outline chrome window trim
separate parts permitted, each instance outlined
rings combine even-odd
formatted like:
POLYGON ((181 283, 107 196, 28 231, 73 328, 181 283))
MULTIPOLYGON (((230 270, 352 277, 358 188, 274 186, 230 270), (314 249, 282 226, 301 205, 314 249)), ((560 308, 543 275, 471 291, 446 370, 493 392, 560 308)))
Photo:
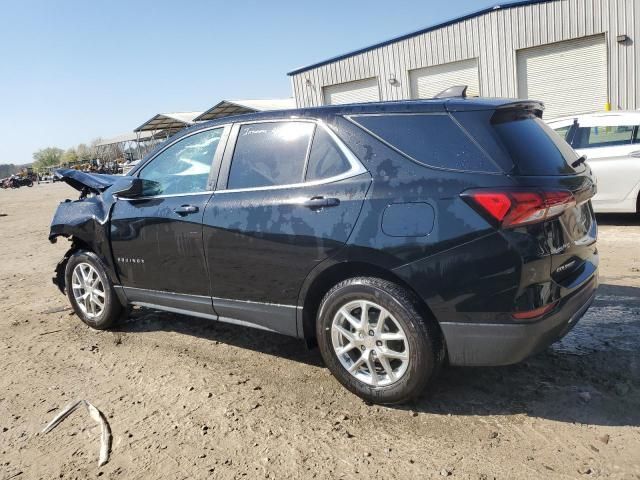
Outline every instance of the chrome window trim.
POLYGON ((191 193, 169 194, 164 195, 148 196, 132 198, 126 198, 120 197, 117 195, 113 196, 118 200, 130 201, 145 200, 155 199, 170 198, 190 196, 205 195, 210 195, 214 193, 213 189, 208 191, 196 192, 191 193))
MULTIPOLYGON (((274 185, 255 187, 216 190, 214 194, 222 194, 244 192, 273 190, 297 188, 308 186, 313 186, 327 184, 353 177, 367 172, 366 169, 355 155, 333 131, 326 123, 318 119, 308 119, 293 117, 282 119, 273 119, 254 121, 239 122, 233 125, 241 126, 248 124, 270 123, 277 122, 287 122, 291 121, 312 123, 316 125, 316 128, 323 128, 345 156, 350 165, 350 169, 341 174, 309 182, 300 182, 292 184, 274 185)), ((308 159, 315 136, 315 130, 310 141, 310 143, 305 160, 305 170, 307 165, 308 159)))

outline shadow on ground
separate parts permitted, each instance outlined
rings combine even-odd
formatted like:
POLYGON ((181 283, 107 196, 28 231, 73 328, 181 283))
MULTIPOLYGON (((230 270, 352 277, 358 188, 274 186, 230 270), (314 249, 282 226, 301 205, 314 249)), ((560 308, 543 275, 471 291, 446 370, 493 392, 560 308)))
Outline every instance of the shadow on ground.
MULTIPOLYGON (((640 288, 611 285, 601 285, 595 302, 585 316, 568 335, 545 351, 519 364, 505 367, 467 368, 446 368, 432 387, 415 402, 398 408, 428 413, 460 415, 502 415, 521 414, 566 422, 603 425, 625 425, 640 426, 640 288)), ((323 365, 318 349, 309 351, 300 340, 253 329, 151 310, 140 309, 133 312, 131 319, 120 327, 120 331, 129 333, 161 330, 177 332, 260 352, 318 367, 323 365)))
POLYGON ((627 213, 621 214, 616 214, 608 213, 606 214, 600 213, 596 215, 597 224, 601 225, 622 226, 633 226, 640 225, 640 214, 627 213))

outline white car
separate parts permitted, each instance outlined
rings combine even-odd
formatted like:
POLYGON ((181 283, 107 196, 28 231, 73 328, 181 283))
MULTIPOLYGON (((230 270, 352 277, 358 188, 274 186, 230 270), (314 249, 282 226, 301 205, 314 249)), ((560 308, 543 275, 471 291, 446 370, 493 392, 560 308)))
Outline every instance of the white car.
POLYGON ((581 155, 585 155, 597 182, 597 194, 591 199, 595 212, 640 212, 640 136, 639 132, 640 120, 640 111, 618 111, 578 115, 548 121, 549 126, 561 136, 581 155))

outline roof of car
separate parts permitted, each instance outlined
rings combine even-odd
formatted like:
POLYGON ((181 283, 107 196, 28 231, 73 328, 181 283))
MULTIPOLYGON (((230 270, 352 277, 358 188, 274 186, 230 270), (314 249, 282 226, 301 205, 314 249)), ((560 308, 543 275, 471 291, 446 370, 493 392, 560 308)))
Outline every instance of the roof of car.
POLYGON ((181 132, 188 132, 217 125, 222 125, 235 122, 243 122, 273 119, 316 117, 323 117, 329 115, 338 115, 342 116, 364 114, 447 112, 459 111, 480 110, 490 110, 511 105, 527 105, 542 109, 543 105, 539 102, 525 100, 479 97, 457 97, 453 98, 376 102, 323 106, 295 109, 266 111, 226 117, 197 124, 186 129, 181 132))

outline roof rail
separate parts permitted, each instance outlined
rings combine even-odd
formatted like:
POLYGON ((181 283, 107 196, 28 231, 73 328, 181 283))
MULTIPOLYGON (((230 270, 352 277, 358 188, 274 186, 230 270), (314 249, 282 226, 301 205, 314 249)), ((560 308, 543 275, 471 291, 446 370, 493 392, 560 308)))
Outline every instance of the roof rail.
POLYGON ((453 86, 446 89, 439 93, 433 97, 434 99, 455 98, 466 98, 466 93, 468 86, 466 85, 456 85, 458 86, 453 86))

